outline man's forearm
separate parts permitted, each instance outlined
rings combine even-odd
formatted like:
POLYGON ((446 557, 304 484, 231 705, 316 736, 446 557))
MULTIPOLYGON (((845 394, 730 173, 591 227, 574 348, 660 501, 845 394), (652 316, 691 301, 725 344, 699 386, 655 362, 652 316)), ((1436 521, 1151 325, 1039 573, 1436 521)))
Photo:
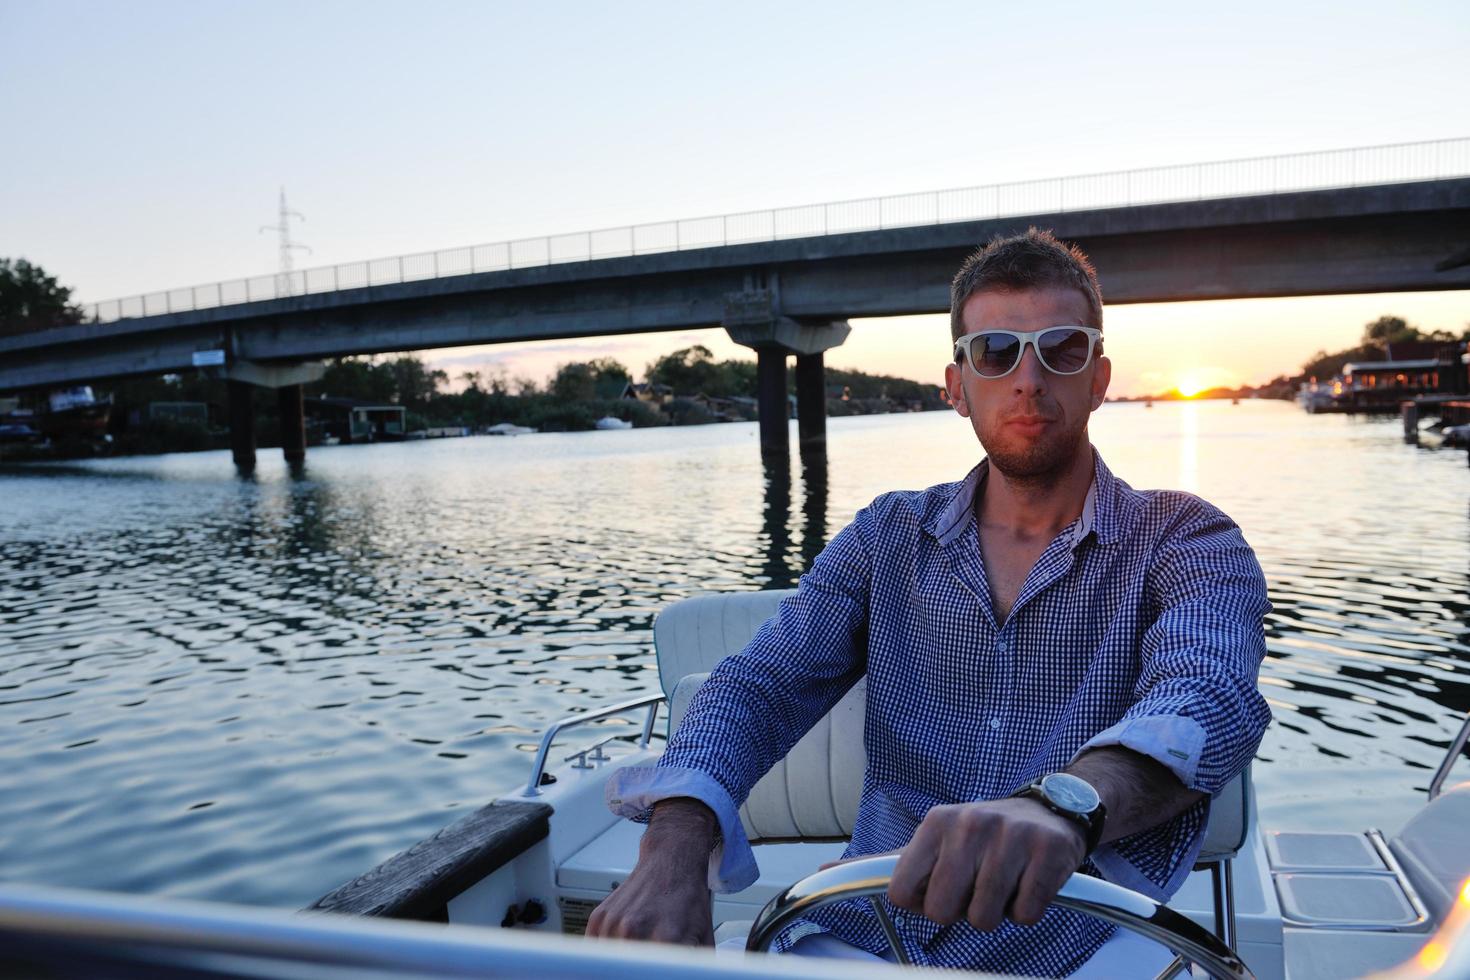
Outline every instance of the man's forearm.
POLYGON ((640 846, 640 858, 655 856, 664 859, 697 864, 701 872, 718 838, 719 826, 716 816, 708 806, 696 799, 685 797, 663 799, 654 805, 651 817, 640 846))
POLYGON ((1169 768, 1149 757, 1116 745, 1089 750, 1064 770, 1085 780, 1097 790, 1107 811, 1102 842, 1110 842, 1164 823, 1182 813, 1205 795, 1201 792, 1187 789, 1169 768))
POLYGON ((707 880, 707 860, 718 832, 718 823, 710 808, 692 798, 672 798, 656 803, 640 847, 640 857, 634 869, 592 913, 587 926, 587 935, 711 946, 714 942, 711 909, 711 894, 707 880))

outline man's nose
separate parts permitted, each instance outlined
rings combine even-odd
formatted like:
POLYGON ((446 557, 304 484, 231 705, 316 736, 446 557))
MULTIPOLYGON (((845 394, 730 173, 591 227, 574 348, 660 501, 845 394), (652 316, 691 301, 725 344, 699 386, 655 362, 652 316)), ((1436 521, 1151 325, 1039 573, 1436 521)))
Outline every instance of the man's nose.
POLYGON ((1028 395, 1043 394, 1047 389, 1049 372, 1044 368, 1033 346, 1027 343, 1021 359, 1011 376, 1014 388, 1017 392, 1028 395))

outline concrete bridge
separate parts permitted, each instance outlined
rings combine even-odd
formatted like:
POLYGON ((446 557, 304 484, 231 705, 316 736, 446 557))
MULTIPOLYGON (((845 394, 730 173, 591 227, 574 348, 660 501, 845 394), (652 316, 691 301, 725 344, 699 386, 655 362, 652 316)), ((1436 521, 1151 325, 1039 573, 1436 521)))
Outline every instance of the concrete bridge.
POLYGON ((237 460, 253 462, 254 446, 245 444, 251 385, 280 389, 288 456, 300 455, 300 383, 318 373, 321 357, 724 326, 734 340, 758 351, 763 450, 786 452, 785 358, 796 354, 799 430, 804 443, 824 440, 822 352, 846 339, 848 318, 948 311, 950 280, 964 256, 992 236, 1038 225, 1080 245, 1097 264, 1108 304, 1211 299, 1470 288, 1470 140, 1453 141, 1460 175, 1375 184, 1077 208, 1067 203, 1065 181, 1057 208, 966 220, 948 219, 936 194, 930 222, 859 230, 834 230, 833 205, 823 205, 819 233, 784 238, 773 211, 767 241, 732 241, 727 223, 723 241, 678 240, 687 222, 672 223, 675 246, 639 255, 638 229, 629 229, 627 254, 598 258, 597 232, 575 237, 583 257, 551 237, 525 267, 518 265, 514 242, 505 246, 503 268, 477 272, 475 249, 430 254, 437 274, 414 278, 427 256, 412 256, 183 290, 93 306, 89 323, 0 339, 0 392, 187 370, 206 363, 230 381, 237 460))

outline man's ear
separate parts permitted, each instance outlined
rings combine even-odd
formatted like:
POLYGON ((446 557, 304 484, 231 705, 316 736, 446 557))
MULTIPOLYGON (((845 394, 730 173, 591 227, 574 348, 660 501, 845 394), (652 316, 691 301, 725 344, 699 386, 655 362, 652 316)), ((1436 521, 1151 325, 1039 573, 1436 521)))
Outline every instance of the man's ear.
POLYGON ((945 369, 945 385, 951 405, 960 416, 969 418, 970 412, 962 382, 962 369, 958 363, 949 363, 945 369))
POLYGON ((1106 356, 1099 356, 1096 360, 1092 381, 1091 408, 1094 412, 1104 403, 1111 376, 1111 362, 1106 356))

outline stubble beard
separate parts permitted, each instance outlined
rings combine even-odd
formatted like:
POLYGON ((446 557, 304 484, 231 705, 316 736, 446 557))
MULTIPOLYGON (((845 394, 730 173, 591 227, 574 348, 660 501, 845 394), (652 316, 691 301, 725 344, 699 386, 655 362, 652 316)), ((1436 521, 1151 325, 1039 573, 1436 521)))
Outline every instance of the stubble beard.
POLYGON ((1088 447, 1086 417, 1080 425, 1072 424, 1044 439, 1033 441, 1021 441, 1019 445, 1008 445, 993 433, 980 433, 980 441, 987 454, 989 465, 1015 487, 1038 491, 1048 490, 1058 485, 1071 469, 1078 457, 1088 447))

